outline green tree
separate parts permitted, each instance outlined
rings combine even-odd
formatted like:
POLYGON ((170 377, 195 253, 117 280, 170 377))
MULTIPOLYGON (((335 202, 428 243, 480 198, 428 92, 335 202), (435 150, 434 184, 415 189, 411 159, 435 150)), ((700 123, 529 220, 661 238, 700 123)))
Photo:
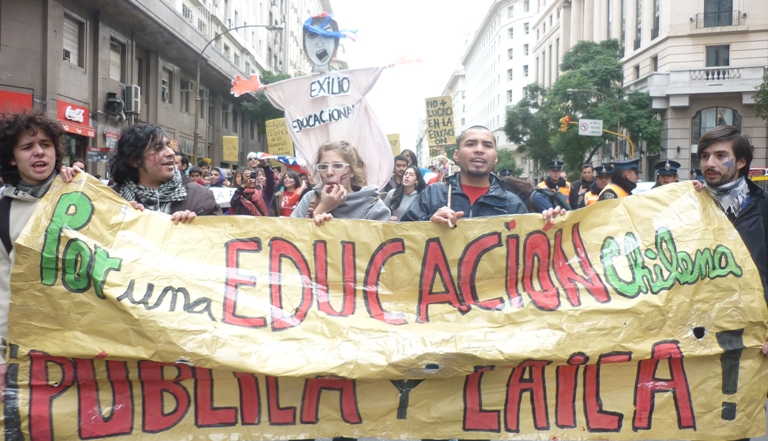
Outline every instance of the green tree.
POLYGON ((604 121, 603 126, 606 130, 616 131, 619 117, 621 122, 621 127, 629 132, 629 136, 636 145, 642 140, 646 142, 648 153, 658 152, 660 145, 662 122, 655 117, 648 94, 635 92, 626 95, 622 89, 623 71, 619 55, 620 46, 617 40, 606 40, 601 42, 581 41, 564 54, 560 68, 562 74, 548 91, 535 84, 526 87, 526 97, 508 110, 505 131, 512 142, 518 144, 518 151, 526 152, 541 165, 559 157, 564 161, 566 170, 577 176, 582 164, 591 160, 596 151, 607 141, 616 142, 617 136, 605 133, 602 137, 579 136, 576 127, 570 127, 565 133, 560 130, 559 119, 569 114, 574 122, 583 119, 598 119, 604 121))
MULTIPOLYGON (((241 107, 245 114, 249 116, 251 120, 257 122, 258 133, 265 133, 265 121, 284 117, 284 111, 277 109, 271 104, 263 91, 259 91, 255 93, 255 102, 247 102, 241 103, 241 107)), ((290 74, 284 73, 275 73, 271 71, 264 71, 260 76, 260 82, 265 85, 291 78, 290 74)))
POLYGON ((758 92, 754 95, 755 105, 755 115, 766 121, 766 127, 768 127, 768 72, 766 72, 762 83, 756 88, 758 92))
POLYGON ((504 170, 508 170, 512 176, 519 177, 523 173, 524 169, 518 166, 516 160, 511 151, 506 149, 500 149, 497 151, 498 155, 498 161, 495 167, 496 172, 500 172, 504 170))

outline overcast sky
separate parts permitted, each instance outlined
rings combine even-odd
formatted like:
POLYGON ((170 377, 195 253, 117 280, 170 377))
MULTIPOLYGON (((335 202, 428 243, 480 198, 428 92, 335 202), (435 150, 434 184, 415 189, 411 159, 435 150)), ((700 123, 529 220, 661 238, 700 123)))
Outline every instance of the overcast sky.
POLYGON ((346 60, 351 68, 358 68, 392 64, 403 56, 422 59, 421 63, 408 64, 385 70, 367 97, 385 132, 400 134, 402 148, 414 149, 417 137, 418 119, 425 117, 425 98, 441 95, 465 50, 464 39, 472 37, 492 3, 492 0, 398 0, 382 1, 360 0, 331 0, 334 14, 340 28, 358 30, 356 42, 341 40, 343 47, 339 49, 338 58, 346 60))

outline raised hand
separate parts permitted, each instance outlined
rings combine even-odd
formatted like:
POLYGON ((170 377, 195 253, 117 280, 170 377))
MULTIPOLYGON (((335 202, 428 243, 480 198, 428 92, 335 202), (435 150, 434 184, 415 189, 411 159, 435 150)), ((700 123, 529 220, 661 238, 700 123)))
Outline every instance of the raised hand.
POLYGON ((258 75, 251 75, 249 79, 243 79, 240 75, 236 75, 235 79, 231 83, 233 87, 231 88, 231 92, 236 98, 246 93, 255 92, 262 88, 258 75))

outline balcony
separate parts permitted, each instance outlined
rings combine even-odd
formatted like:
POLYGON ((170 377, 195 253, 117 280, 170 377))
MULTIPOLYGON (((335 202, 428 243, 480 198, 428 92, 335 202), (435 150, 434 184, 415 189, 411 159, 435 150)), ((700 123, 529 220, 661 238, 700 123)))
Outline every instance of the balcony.
POLYGON ((695 25, 697 29, 713 27, 736 26, 743 25, 745 20, 745 14, 738 10, 733 10, 731 11, 704 13, 696 14, 695 25))

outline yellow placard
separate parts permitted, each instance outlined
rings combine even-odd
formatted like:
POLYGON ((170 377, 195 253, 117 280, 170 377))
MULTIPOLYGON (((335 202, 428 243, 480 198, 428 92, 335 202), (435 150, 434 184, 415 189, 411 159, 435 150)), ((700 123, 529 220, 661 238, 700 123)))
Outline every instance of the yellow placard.
POLYGON ((333 219, 321 227, 306 219, 199 217, 189 224, 174 225, 167 214, 137 211, 92 177, 79 176, 69 185, 56 180, 16 243, 9 322, 10 359, 5 430, 31 439, 92 439, 129 434, 132 439, 232 438, 293 439, 340 436, 393 438, 734 439, 764 434, 768 359, 759 353, 768 335, 768 315, 759 274, 740 236, 707 192, 697 193, 688 182, 666 186, 639 196, 604 202, 571 212, 549 226, 537 214, 460 220, 455 230, 431 222, 405 224, 333 219))
POLYGON ((292 140, 288 131, 285 118, 277 119, 266 121, 266 129, 268 149, 269 154, 278 155, 294 156, 294 149, 292 140))
POLYGON ((386 135, 389 141, 391 148, 392 148, 393 156, 396 156, 401 154, 401 150, 400 135, 398 134, 389 134, 387 135, 386 135))
POLYGON ((456 144, 454 128, 454 117, 453 113, 452 100, 450 96, 441 96, 441 97, 426 98, 426 131, 429 147, 452 145, 456 144))
POLYGON ((238 163, 238 137, 234 136, 222 136, 223 161, 238 163))

